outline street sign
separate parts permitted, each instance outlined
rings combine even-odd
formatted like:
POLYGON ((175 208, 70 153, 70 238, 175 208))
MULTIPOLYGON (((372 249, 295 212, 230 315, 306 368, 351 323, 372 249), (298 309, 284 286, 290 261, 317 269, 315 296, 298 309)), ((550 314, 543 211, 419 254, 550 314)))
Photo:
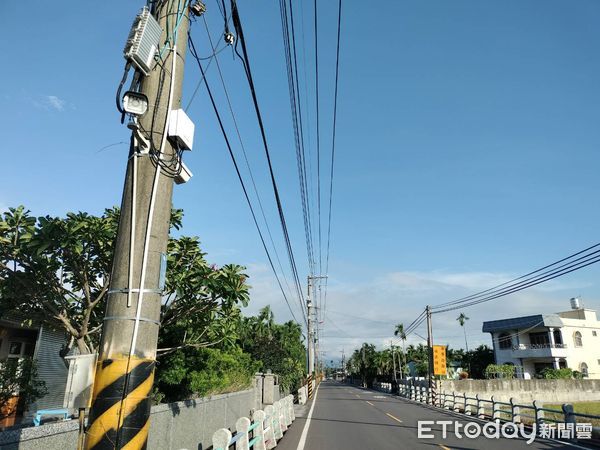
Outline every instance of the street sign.
POLYGON ((447 375, 446 360, 446 346, 442 345, 433 345, 433 366, 434 375, 447 375))

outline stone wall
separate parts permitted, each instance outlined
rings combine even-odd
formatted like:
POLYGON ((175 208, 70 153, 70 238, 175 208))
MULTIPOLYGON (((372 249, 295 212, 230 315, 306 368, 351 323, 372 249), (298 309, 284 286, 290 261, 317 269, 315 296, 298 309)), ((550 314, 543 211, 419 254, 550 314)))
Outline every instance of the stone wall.
POLYGON ((567 403, 587 401, 600 401, 600 380, 565 380, 533 379, 529 380, 517 379, 508 380, 497 379, 493 380, 444 380, 438 381, 438 391, 449 393, 453 392, 460 393, 466 393, 468 397, 478 394, 483 398, 489 399, 493 395, 495 400, 508 401, 511 397, 520 403, 531 403, 534 399, 546 403, 567 403))

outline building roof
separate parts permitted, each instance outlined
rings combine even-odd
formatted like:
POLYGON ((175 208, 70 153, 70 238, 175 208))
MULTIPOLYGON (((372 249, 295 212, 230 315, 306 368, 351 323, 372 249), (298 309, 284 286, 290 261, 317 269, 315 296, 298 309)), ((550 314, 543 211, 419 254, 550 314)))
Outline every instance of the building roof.
POLYGON ((540 314, 536 315, 526 316, 483 322, 482 332, 492 332, 506 330, 530 328, 538 326, 553 327, 562 327, 563 323, 560 317, 556 314, 540 314))

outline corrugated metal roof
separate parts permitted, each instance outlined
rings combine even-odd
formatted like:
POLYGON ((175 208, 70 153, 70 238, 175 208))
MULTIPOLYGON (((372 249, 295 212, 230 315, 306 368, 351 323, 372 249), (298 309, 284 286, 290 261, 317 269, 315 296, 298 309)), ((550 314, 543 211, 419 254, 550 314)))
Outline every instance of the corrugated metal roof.
POLYGON ((523 329, 537 326, 552 327, 563 327, 563 322, 557 314, 549 314, 545 315, 540 314, 536 315, 526 316, 483 322, 482 332, 491 332, 514 329, 523 329))

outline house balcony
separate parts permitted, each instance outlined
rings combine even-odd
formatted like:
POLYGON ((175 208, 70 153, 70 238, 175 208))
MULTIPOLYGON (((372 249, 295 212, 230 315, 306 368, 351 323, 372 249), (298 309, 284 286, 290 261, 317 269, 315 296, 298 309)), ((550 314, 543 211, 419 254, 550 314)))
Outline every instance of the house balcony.
POLYGON ((558 358, 562 358, 566 357, 568 352, 566 344, 556 344, 544 343, 542 344, 521 344, 513 346, 510 350, 514 358, 543 358, 547 357, 558 358))

